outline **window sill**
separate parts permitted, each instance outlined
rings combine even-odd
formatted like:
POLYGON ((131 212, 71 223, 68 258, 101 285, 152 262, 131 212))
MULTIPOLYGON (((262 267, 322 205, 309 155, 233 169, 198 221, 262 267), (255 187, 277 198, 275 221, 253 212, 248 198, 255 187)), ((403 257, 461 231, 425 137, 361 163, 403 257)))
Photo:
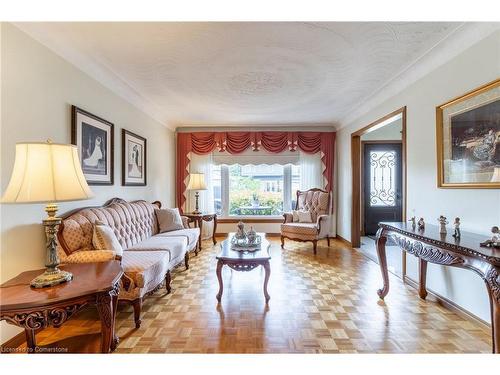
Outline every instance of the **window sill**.
POLYGON ((261 215, 263 216, 253 215, 243 215, 239 216, 219 217, 218 216, 217 223, 237 223, 240 221, 247 223, 282 223, 284 220, 282 216, 267 216, 261 215))

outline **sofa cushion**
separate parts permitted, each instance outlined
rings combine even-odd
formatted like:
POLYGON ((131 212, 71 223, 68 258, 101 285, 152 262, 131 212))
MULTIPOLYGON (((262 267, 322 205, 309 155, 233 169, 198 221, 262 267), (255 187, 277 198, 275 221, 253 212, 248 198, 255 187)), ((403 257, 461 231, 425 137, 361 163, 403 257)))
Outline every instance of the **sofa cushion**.
POLYGON ((136 244, 153 235, 158 233, 158 228, 156 218, 154 211, 157 206, 145 201, 126 202, 120 199, 114 199, 111 203, 103 207, 91 208, 87 208, 80 210, 64 219, 58 236, 61 244, 68 255, 73 252, 83 250, 93 250, 92 240, 94 223, 98 220, 111 227, 118 241, 123 248, 127 248, 136 244))
POLYGON ((160 209, 154 210, 158 221, 159 228, 159 232, 162 233, 185 228, 184 227, 183 222, 179 212, 178 208, 168 208, 164 209, 160 209))
POLYGON ((127 249, 124 253, 131 251, 138 252, 144 251, 153 253, 157 251, 164 251, 169 253, 168 261, 171 262, 175 260, 179 260, 183 258, 187 250, 188 242, 186 237, 161 237, 157 235, 147 239, 127 249))
POLYGON ((125 251, 122 258, 122 267, 125 274, 134 281, 135 287, 144 288, 149 288, 158 285, 158 281, 164 279, 167 271, 168 271, 169 253, 165 251, 155 251, 151 252, 143 251, 125 251))
POLYGON ((167 232, 158 234, 154 237, 179 237, 186 238, 188 241, 188 248, 191 249, 197 242, 199 238, 200 232, 199 228, 187 228, 189 229, 184 229, 167 232))
POLYGON ((117 255, 121 256, 123 252, 123 248, 118 241, 112 229, 107 225, 97 220, 94 225, 92 244, 96 250, 112 250, 117 255))

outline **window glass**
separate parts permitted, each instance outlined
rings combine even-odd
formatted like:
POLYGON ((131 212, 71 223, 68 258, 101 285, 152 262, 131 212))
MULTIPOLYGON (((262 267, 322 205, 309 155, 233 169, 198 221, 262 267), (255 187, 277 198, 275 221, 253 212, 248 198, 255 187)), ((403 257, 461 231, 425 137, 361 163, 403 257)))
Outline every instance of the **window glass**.
POLYGON ((283 165, 240 165, 236 164, 229 166, 229 215, 279 215, 283 213, 283 165))
POLYGON ((370 206, 395 206, 395 184, 396 162, 396 151, 370 151, 370 206))

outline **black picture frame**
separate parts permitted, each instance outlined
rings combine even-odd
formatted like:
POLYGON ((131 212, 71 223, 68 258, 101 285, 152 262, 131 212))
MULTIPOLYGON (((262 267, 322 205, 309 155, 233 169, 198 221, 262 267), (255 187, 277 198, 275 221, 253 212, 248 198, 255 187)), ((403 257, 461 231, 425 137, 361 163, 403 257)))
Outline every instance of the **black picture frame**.
POLYGON ((80 162, 86 180, 89 185, 114 185, 114 124, 81 108, 73 105, 71 109, 71 143, 77 146, 80 162))
POLYGON ((147 186, 147 139, 123 128, 122 129, 122 186, 147 186))

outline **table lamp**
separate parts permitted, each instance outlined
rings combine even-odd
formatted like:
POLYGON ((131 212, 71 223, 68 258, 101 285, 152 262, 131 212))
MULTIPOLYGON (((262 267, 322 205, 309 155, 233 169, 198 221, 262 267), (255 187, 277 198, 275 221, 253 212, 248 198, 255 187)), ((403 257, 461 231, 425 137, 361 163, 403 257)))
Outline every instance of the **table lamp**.
POLYGON ((86 182, 80 163, 76 146, 64 144, 55 144, 49 141, 45 143, 16 143, 15 163, 9 184, 1 200, 2 203, 47 203, 45 210, 49 216, 43 222, 47 239, 46 246, 47 250, 46 271, 31 281, 31 286, 35 288, 42 288, 60 284, 72 279, 72 274, 58 268, 59 260, 57 253, 57 231, 62 219, 55 217, 58 209, 56 202, 82 200, 92 198, 93 194, 86 182))
POLYGON ((199 214, 201 213, 199 209, 199 191, 203 190, 207 190, 203 173, 191 173, 189 183, 187 189, 190 190, 196 191, 195 194, 195 209, 192 214, 199 214))

